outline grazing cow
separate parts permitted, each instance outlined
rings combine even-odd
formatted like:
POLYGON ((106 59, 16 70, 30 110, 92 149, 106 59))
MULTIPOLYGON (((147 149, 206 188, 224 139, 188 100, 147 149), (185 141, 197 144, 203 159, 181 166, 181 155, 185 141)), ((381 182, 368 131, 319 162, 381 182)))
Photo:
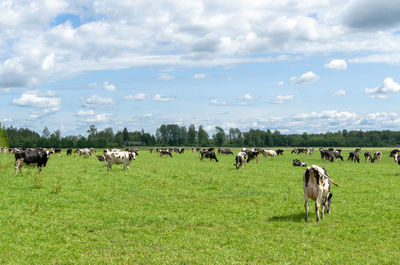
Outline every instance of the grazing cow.
POLYGON ((333 153, 335 157, 336 161, 337 160, 340 158, 343 162, 343 156, 342 158, 341 152, 340 152, 342 150, 339 149, 337 150, 335 151, 333 151, 333 153), (338 150, 340 150, 340 151, 339 151, 338 150))
POLYGON ((349 155, 348 160, 351 160, 352 162, 357 161, 359 164, 360 160, 359 157, 358 152, 350 152, 349 155))
POLYGON ((336 157, 335 153, 331 150, 328 149, 328 150, 321 148, 319 150, 321 155, 321 159, 324 159, 332 162, 334 161, 336 157))
POLYGON ((76 149, 75 153, 79 153, 79 156, 85 155, 88 156, 92 156, 92 154, 88 148, 83 148, 85 149, 76 149))
POLYGON ((251 160, 255 159, 258 164, 259 160, 259 153, 261 153, 253 148, 252 150, 245 150, 245 152, 247 155, 247 161, 245 162, 249 163, 251 160))
POLYGON ((382 157, 382 152, 378 151, 374 153, 373 160, 375 161, 376 160, 380 161, 382 157))
POLYGON ((236 157, 235 160, 236 164, 235 162, 236 169, 240 169, 238 168, 244 165, 246 166, 246 153, 244 152, 239 152, 236 157))
POLYGON ((305 150, 307 156, 311 155, 310 156, 313 154, 314 148, 307 148, 306 151, 305 150))
POLYGON ((264 149, 266 150, 262 150, 262 153, 264 157, 265 159, 267 156, 276 157, 277 155, 276 151, 268 149, 264 149))
POLYGON ((331 212, 330 211, 330 207, 332 195, 330 191, 331 182, 337 186, 339 186, 329 178, 328 174, 324 168, 316 165, 308 166, 303 175, 303 187, 305 202, 305 221, 308 222, 309 206, 309 200, 310 198, 315 201, 315 205, 316 217, 317 222, 324 218, 325 208, 327 213, 331 212), (321 219, 320 216, 320 206, 321 208, 321 219))
POLYGON ((99 161, 101 162, 106 161, 106 159, 104 155, 98 155, 96 156, 99 161))
POLYGON ((233 156, 233 152, 228 148, 218 148, 218 154, 232 154, 233 156))
POLYGON ((356 148, 354 152, 360 152, 361 150, 361 146, 360 148, 356 148))
POLYGON ((39 170, 39 175, 42 167, 45 167, 50 156, 50 152, 48 151, 44 151, 34 150, 32 151, 28 150, 26 151, 20 151, 15 153, 15 174, 17 174, 18 168, 20 173, 22 173, 20 168, 24 165, 37 166, 39 170))
POLYGON ((153 148, 150 148, 149 151, 151 154, 153 152, 153 148))
POLYGON ((390 154, 389 157, 394 157, 394 161, 397 162, 399 161, 398 158, 400 155, 400 149, 393 149, 390 154))
POLYGON ((210 162, 213 158, 217 163, 218 161, 218 160, 215 153, 212 151, 202 151, 200 152, 201 154, 200 161, 203 161, 204 158, 210 158, 210 162))
POLYGON ((365 151, 364 156, 366 163, 371 162, 372 162, 372 158, 373 159, 370 153, 371 152, 366 152, 365 151))
POLYGON ((136 159, 136 157, 135 153, 133 153, 126 151, 115 152, 105 151, 104 154, 105 159, 108 165, 107 166, 107 171, 111 170, 112 172, 112 165, 115 164, 123 164, 123 170, 128 169, 132 161, 136 159))
POLYGON ((302 153, 306 153, 308 149, 306 148, 295 148, 290 152, 293 153, 298 154, 302 153))
POLYGON ((283 155, 284 150, 282 149, 278 149, 276 150, 275 150, 278 156, 281 155, 283 155))
POLYGON ((292 166, 297 166, 304 167, 308 166, 306 164, 306 162, 301 161, 297 159, 294 159, 292 164, 294 165, 292 166))
POLYGON ((166 150, 161 150, 159 151, 160 155, 160 157, 165 156, 163 155, 167 155, 171 157, 172 157, 172 154, 170 150, 164 149, 166 150))
POLYGON ((131 148, 126 148, 126 150, 124 150, 132 153, 135 153, 136 156, 139 156, 138 151, 138 150, 136 147, 135 149, 131 148))
POLYGON ((67 155, 72 155, 72 149, 70 148, 68 149, 67 150, 66 155, 69 156, 67 155))
POLYGON ((58 154, 56 153, 61 154, 61 148, 56 148, 55 147, 54 152, 56 154, 58 154))

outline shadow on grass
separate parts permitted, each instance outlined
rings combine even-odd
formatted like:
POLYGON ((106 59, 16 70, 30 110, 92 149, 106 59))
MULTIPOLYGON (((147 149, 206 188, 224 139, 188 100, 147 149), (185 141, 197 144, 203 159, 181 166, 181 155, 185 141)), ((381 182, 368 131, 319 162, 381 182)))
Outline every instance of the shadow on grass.
POLYGON ((268 221, 288 222, 304 222, 305 214, 304 212, 298 212, 300 213, 296 213, 288 215, 274 216, 270 218, 269 219, 268 221))

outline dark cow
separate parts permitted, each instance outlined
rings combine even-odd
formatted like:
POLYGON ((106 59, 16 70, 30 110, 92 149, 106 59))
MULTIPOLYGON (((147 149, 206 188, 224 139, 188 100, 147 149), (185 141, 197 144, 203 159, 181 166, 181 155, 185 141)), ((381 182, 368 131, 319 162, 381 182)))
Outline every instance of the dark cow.
POLYGON ((233 152, 228 148, 218 148, 218 154, 232 154, 233 156, 233 152))
POLYGON ((17 174, 18 168, 20 173, 22 173, 20 168, 24 165, 37 166, 39 170, 39 175, 42 167, 45 167, 50 156, 50 152, 48 151, 44 151, 34 150, 32 151, 28 150, 26 151, 20 151, 15 153, 15 174, 17 174))
POLYGON ((276 149, 278 150, 275 150, 277 155, 280 156, 278 155, 283 155, 284 150, 280 149, 276 149))
POLYGON ((338 159, 341 159, 343 161, 344 160, 341 154, 340 149, 336 150, 337 151, 333 151, 333 153, 335 157, 336 161, 338 159), (338 150, 340 150, 339 152, 338 150))
POLYGON ((304 167, 308 166, 306 164, 306 162, 301 161, 297 159, 294 159, 292 164, 294 165, 292 166, 297 166, 304 167))
POLYGON ((336 160, 336 156, 335 154, 332 150, 328 150, 321 148, 319 150, 321 155, 321 159, 324 159, 329 161, 334 162, 335 158, 336 160))
POLYGON ((382 157, 382 152, 378 151, 374 153, 373 158, 374 162, 376 160, 380 161, 382 157))
POLYGON ((317 222, 324 218, 325 208, 327 213, 331 212, 330 211, 330 206, 331 202, 332 194, 330 190, 331 183, 338 185, 330 179, 326 170, 322 167, 316 165, 312 165, 307 168, 303 175, 303 187, 305 202, 305 221, 308 222, 309 206, 309 200, 310 198, 315 201, 316 218, 317 222), (321 208, 321 219, 320 216, 320 206, 321 208))
POLYGON ((200 161, 203 161, 204 158, 210 158, 210 162, 213 158, 217 163, 218 161, 218 160, 215 153, 212 151, 202 151, 200 152, 201 154, 200 161))
POLYGON ((72 155, 72 149, 70 148, 68 149, 67 150, 66 155, 72 155))
POLYGON ((351 160, 352 162, 357 161, 359 164, 360 160, 359 157, 358 152, 350 152, 349 155, 348 160, 351 160))
POLYGON ((364 156, 366 163, 370 162, 374 162, 372 161, 373 159, 371 155, 370 152, 366 152, 365 151, 364 156))
POLYGON ((96 156, 99 161, 101 162, 105 162, 106 160, 105 156, 103 155, 98 155, 96 156))
POLYGON ((245 152, 247 156, 247 162, 248 164, 251 160, 255 159, 258 164, 259 160, 259 157, 260 151, 253 149, 251 150, 245 150, 245 152))

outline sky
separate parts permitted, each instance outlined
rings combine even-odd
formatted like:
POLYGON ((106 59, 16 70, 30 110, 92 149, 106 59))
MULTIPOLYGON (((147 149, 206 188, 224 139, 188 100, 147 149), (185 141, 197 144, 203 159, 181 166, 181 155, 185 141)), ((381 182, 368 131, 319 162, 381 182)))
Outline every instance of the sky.
POLYGON ((398 104, 400 97, 400 1, 386 0, 279 0, 252 1, 248 0, 172 0, 154 1, 36 0, 1 0, 0 5, 0 119, 1 125, 28 128, 40 132, 46 127, 51 131, 60 130, 63 136, 84 134, 92 123, 100 130, 111 126, 115 132, 126 127, 129 131, 142 130, 152 133, 162 124, 201 125, 212 134, 216 125, 224 129, 235 128, 245 131, 251 129, 278 130, 282 133, 316 133, 343 130, 400 130, 400 110, 398 104))

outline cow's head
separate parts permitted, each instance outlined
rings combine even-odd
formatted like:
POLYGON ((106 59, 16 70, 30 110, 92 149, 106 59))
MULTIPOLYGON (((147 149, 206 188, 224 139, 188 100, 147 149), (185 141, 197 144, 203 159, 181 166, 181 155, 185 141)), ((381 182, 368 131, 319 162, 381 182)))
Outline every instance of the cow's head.
POLYGON ((324 203, 324 204, 326 208, 326 212, 329 213, 330 211, 331 199, 333 195, 334 194, 330 193, 329 194, 327 198, 324 203))
POLYGON ((135 160, 136 158, 135 154, 133 153, 129 153, 129 160, 135 160))

